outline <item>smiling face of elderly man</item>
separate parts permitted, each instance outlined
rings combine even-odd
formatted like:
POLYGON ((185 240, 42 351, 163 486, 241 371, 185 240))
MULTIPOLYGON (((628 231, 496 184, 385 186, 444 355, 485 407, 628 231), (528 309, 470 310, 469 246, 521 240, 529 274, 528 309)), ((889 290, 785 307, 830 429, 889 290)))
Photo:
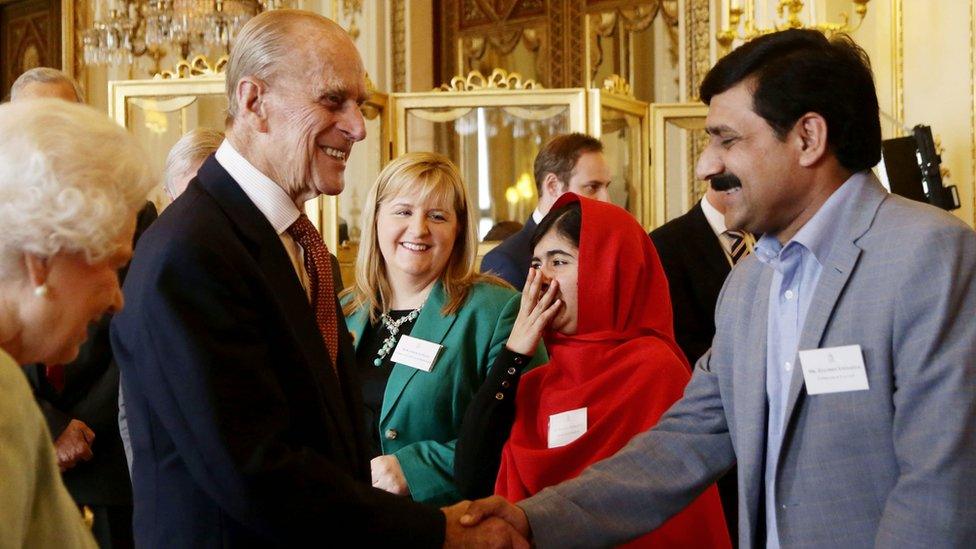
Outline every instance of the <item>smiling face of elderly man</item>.
MULTIPOLYGON (((256 28, 254 32, 285 32, 278 45, 288 50, 287 62, 260 63, 261 47, 253 47, 237 61, 241 65, 254 64, 256 70, 241 69, 235 86, 230 111, 233 121, 229 136, 232 144, 258 169, 280 185, 298 205, 321 194, 336 195, 344 189, 344 170, 353 144, 365 138, 365 123, 359 107, 367 98, 363 64, 353 43, 343 29, 327 19, 318 17, 296 17, 271 30, 256 28)), ((276 52, 271 51, 269 58, 274 59, 276 52)))

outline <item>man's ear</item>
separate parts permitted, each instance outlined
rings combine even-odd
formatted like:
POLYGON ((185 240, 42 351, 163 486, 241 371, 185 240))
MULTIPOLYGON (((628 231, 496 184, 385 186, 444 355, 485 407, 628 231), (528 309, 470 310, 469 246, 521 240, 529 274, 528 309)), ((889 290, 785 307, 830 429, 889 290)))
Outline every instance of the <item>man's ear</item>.
POLYGON ((43 286, 47 282, 50 270, 50 263, 48 259, 29 253, 24 253, 25 270, 27 274, 28 280, 33 287, 43 286))
POLYGON ((265 82, 253 76, 244 76, 237 82, 236 95, 238 106, 238 112, 235 118, 253 126, 259 132, 267 132, 268 128, 266 103, 267 99, 265 82))
POLYGON ((555 173, 549 172, 545 176, 541 187, 546 195, 554 202, 562 193, 562 184, 555 173))
POLYGON ((800 149, 798 158, 801 166, 809 167, 820 161, 829 150, 827 122, 820 114, 812 112, 802 115, 794 126, 795 138, 800 149))

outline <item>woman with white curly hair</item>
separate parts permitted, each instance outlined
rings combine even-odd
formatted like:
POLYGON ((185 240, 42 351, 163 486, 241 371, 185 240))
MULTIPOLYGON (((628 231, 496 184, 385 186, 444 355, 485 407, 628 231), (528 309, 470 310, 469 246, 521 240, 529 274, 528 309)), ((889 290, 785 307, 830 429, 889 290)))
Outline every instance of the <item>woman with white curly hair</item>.
POLYGON ((92 108, 53 99, 43 99, 0 105, 0 449, 0 540, 13 546, 95 547, 94 541, 84 525, 80 513, 62 483, 48 429, 19 365, 32 363, 65 364, 76 358, 90 323, 124 306, 117 272, 131 257, 136 212, 142 207, 153 183, 145 153, 126 131, 92 108))

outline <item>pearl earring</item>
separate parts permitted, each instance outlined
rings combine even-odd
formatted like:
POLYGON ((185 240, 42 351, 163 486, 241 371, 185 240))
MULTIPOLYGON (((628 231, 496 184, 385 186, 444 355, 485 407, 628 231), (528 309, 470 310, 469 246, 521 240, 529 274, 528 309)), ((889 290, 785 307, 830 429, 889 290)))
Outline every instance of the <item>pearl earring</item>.
POLYGON ((49 288, 46 284, 42 284, 34 287, 34 295, 38 297, 43 297, 47 296, 49 292, 49 288))

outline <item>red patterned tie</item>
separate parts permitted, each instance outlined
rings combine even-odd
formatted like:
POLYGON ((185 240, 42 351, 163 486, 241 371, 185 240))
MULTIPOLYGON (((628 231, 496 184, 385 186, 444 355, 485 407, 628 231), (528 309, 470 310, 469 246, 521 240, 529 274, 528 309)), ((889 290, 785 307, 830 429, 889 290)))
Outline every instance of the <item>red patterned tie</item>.
POLYGON ((320 234, 304 213, 286 230, 304 250, 304 262, 311 288, 311 301, 315 314, 317 324, 332 362, 333 370, 337 368, 338 333, 336 299, 330 254, 320 234))

